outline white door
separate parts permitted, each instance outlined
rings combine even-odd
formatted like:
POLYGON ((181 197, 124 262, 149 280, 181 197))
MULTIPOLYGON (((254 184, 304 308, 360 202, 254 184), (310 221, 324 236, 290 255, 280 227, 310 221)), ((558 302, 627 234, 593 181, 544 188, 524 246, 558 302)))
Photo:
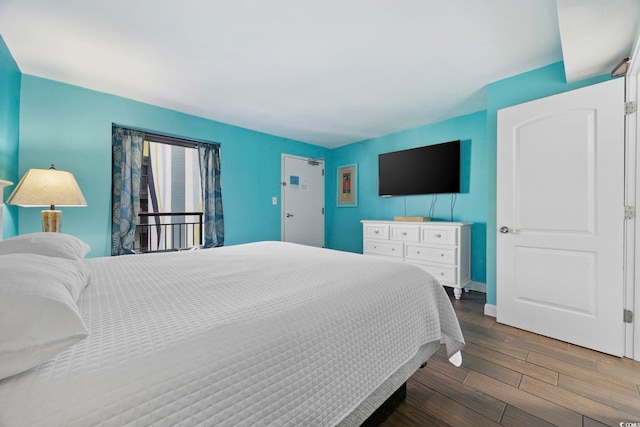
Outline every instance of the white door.
POLYGON ((624 79, 618 79, 508 108, 498 112, 497 177, 497 321, 502 323, 621 357, 624 351, 623 295, 624 155, 624 79))
POLYGON ((324 247, 324 160, 302 158, 289 155, 282 155, 282 240, 284 241, 319 247, 324 247))

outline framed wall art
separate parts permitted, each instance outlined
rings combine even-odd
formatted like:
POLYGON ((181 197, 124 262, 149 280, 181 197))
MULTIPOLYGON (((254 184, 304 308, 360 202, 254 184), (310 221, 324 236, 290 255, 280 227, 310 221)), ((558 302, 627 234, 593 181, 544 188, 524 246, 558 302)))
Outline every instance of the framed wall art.
POLYGON ((351 164, 337 167, 337 207, 357 207, 357 198, 358 192, 357 188, 358 184, 357 173, 357 164, 351 164))

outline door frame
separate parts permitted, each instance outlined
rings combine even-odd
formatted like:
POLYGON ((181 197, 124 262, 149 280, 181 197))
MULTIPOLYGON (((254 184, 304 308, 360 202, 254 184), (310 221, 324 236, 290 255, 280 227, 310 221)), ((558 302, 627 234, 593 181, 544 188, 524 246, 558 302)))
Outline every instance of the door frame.
MULTIPOLYGON (((636 107, 636 112, 626 116, 625 127, 627 163, 626 168, 626 206, 635 206, 636 214, 634 218, 626 221, 625 245, 626 253, 625 301, 624 308, 633 312, 633 323, 625 323, 625 333, 626 339, 625 356, 640 361, 640 277, 637 277, 636 272, 640 272, 640 229, 637 225, 638 208, 637 203, 640 198, 640 187, 637 183, 638 169, 640 165, 640 152, 637 148, 640 144, 640 113, 636 107)), ((632 52, 629 66, 625 79, 626 92, 625 96, 627 102, 635 102, 637 107, 640 97, 640 29, 639 29, 632 52)))
POLYGON ((286 185, 285 166, 285 157, 293 158, 305 161, 316 160, 322 162, 325 172, 322 182, 322 192, 321 196, 322 204, 324 210, 322 227, 323 226, 323 247, 326 247, 326 202, 325 198, 326 190, 326 162, 324 158, 313 158, 289 154, 285 153, 281 153, 280 195, 281 207, 280 219, 281 221, 281 241, 284 241, 285 237, 285 207, 284 186, 286 185))

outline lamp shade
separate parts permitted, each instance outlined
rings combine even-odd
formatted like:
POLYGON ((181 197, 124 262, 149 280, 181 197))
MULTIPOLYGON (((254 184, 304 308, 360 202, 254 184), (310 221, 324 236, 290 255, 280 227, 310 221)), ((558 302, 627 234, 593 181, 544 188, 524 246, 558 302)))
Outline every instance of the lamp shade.
POLYGON ((32 207, 51 206, 54 210, 53 206, 87 206, 86 201, 74 177, 70 172, 57 170, 53 169, 30 169, 23 177, 7 200, 7 204, 17 205, 23 207, 32 207))

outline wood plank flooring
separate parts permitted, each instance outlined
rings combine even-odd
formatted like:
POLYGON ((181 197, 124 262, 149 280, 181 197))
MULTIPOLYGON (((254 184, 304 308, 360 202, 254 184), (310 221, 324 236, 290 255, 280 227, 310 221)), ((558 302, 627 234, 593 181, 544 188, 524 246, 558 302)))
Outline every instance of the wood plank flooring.
POLYGON ((507 427, 538 426, 620 426, 622 422, 640 426, 640 362, 614 357, 497 323, 493 317, 483 316, 485 295, 474 291, 464 294, 461 300, 456 300, 450 295, 461 325, 467 345, 463 351, 463 365, 458 369, 448 362, 443 348, 431 358, 425 368, 419 370, 408 381, 407 398, 382 425, 386 427, 415 426, 503 426, 507 427))

